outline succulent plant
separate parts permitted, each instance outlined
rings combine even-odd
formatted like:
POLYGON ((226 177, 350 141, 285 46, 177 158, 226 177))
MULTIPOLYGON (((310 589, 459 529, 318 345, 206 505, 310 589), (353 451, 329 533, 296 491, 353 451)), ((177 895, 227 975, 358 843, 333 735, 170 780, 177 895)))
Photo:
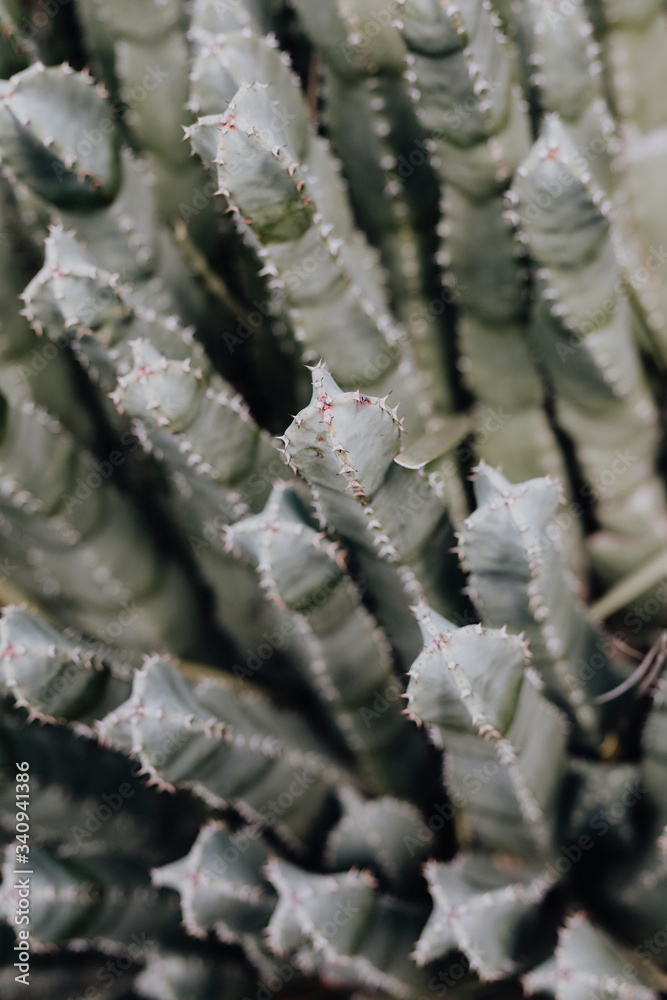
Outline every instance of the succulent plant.
POLYGON ((664 455, 664 378, 667 350, 664 52, 667 12, 659 0, 374 0, 79 0, 0 3, 0 524, 0 980, 2 996, 99 1000, 259 1000, 316 996, 426 1000, 436 997, 651 1000, 667 993, 667 618, 667 502, 664 455))

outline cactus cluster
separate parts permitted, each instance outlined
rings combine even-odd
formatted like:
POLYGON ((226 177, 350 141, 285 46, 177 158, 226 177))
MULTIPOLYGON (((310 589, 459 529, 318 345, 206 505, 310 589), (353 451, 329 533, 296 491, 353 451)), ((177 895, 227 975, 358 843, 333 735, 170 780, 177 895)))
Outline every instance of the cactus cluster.
POLYGON ((511 1000, 654 1000, 667 993, 667 654, 667 522, 663 379, 667 365, 667 104, 667 10, 661 0, 44 0, 0 0, 0 995, 47 1000, 291 1000, 298 997, 511 1000))

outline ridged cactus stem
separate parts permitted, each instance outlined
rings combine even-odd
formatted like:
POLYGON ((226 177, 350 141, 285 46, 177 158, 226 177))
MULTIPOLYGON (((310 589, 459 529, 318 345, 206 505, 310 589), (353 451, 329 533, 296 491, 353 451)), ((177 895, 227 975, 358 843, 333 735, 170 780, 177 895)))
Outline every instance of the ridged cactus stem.
POLYGON ((338 823, 332 829, 327 840, 325 856, 327 867, 333 871, 343 871, 352 867, 367 868, 379 877, 390 890, 403 894, 414 894, 414 890, 421 887, 421 868, 437 840, 419 813, 409 802, 386 796, 365 800, 350 788, 341 789, 340 797, 344 811, 338 823))
POLYGON ((524 981, 530 996, 545 991, 553 992, 557 1000, 574 1000, 584 991, 609 996, 611 1000, 657 1000, 658 993, 649 987, 633 969, 628 979, 628 966, 612 942, 580 912, 569 917, 559 936, 555 957, 528 974, 524 981))
POLYGON ((81 382, 77 380, 77 365, 66 345, 61 343, 56 348, 40 339, 31 329, 21 310, 20 294, 39 264, 39 247, 33 242, 36 235, 27 227, 20 203, 8 183, 3 178, 0 182, 0 226, 5 235, 0 244, 0 265, 3 276, 0 305, 2 317, 0 340, 0 387, 11 404, 31 399, 54 414, 85 447, 92 449, 97 445, 98 428, 86 400, 82 398, 81 382))
POLYGON ((220 822, 209 822, 200 833, 187 856, 152 872, 153 885, 177 889, 180 894, 184 928, 194 937, 205 939, 210 930, 219 940, 228 944, 239 944, 264 981, 275 971, 275 959, 267 951, 265 940, 266 929, 276 904, 276 896, 263 871, 270 858, 270 850, 256 827, 242 828, 235 834, 220 822), (234 858, 233 864, 226 858, 234 858))
POLYGON ((616 247, 618 243, 610 215, 610 205, 582 162, 574 145, 556 115, 545 120, 542 135, 519 170, 514 185, 517 211, 536 266, 537 301, 534 320, 536 345, 556 393, 556 420, 572 439, 581 469, 594 499, 594 512, 603 531, 591 541, 594 566, 608 584, 644 563, 667 539, 667 504, 664 487, 654 471, 657 451, 657 415, 631 333, 630 308, 619 287, 616 247), (654 512, 651 520, 644 516, 647 508, 654 512))
POLYGON ((175 667, 158 658, 152 658, 134 675, 132 697, 96 724, 102 742, 137 757, 156 785, 163 788, 189 787, 213 809, 231 806, 249 819, 273 829, 294 849, 301 851, 318 839, 335 805, 335 787, 350 781, 296 715, 275 709, 267 700, 240 693, 221 681, 205 681, 192 690, 175 667))
MULTIPOLYGON (((293 631, 291 618, 265 598, 252 571, 225 549, 224 529, 245 515, 270 488, 272 474, 259 470, 251 475, 243 494, 211 478, 206 471, 194 474, 186 453, 180 450, 177 440, 166 429, 148 425, 137 417, 132 423, 133 430, 144 451, 159 463, 166 487, 165 503, 170 517, 189 545, 203 579, 214 593, 216 621, 235 642, 241 659, 227 660, 223 665, 238 676, 252 676, 258 683, 272 685, 274 680, 272 668, 275 657, 275 648, 261 673, 256 671, 258 648, 263 648, 268 638, 275 637, 276 648, 284 646, 288 660, 298 662, 308 657, 299 634, 293 631)), ((278 456, 269 463, 271 473, 279 473, 284 466, 278 456)))
MULTIPOLYGON (((178 205, 191 205, 202 185, 198 167, 189 160, 187 150, 181 143, 183 124, 193 121, 187 111, 189 46, 185 36, 185 22, 179 4, 170 0, 166 5, 150 0, 132 17, 119 13, 114 3, 84 0, 82 7, 84 33, 100 73, 113 97, 114 106, 122 112, 123 128, 132 144, 141 146, 155 180, 155 195, 161 219, 168 224, 184 220, 176 211, 178 205)), ((209 198, 208 203, 188 215, 186 226, 194 242, 207 254, 213 253, 219 236, 216 216, 209 198)))
POLYGON ((562 0, 547 7, 538 0, 529 0, 523 6, 522 22, 525 26, 524 45, 529 53, 530 71, 529 81, 536 93, 541 118, 550 113, 557 113, 599 185, 609 192, 612 185, 611 162, 619 147, 615 124, 606 101, 601 47, 594 37, 594 31, 583 0, 562 0))
MULTIPOLYGON (((84 934, 91 944, 112 954, 123 950, 123 946, 136 939, 141 942, 155 941, 163 934, 173 934, 177 928, 178 918, 177 898, 174 893, 152 887, 148 871, 133 859, 111 854, 77 859, 60 855, 57 849, 33 848, 30 853, 32 873, 28 879, 30 886, 30 933, 36 947, 73 944, 84 934)), ((14 874, 16 843, 6 849, 2 870, 3 882, 0 891, 0 911, 9 918, 18 912, 17 905, 20 899, 20 887, 14 874)))
POLYGON ((306 524, 296 495, 284 484, 277 484, 262 514, 238 522, 226 531, 227 544, 249 558, 260 574, 261 585, 269 598, 293 613, 310 641, 309 679, 343 739, 356 757, 374 794, 391 794, 407 798, 421 797, 415 775, 427 773, 426 749, 413 727, 402 717, 401 685, 393 670, 390 647, 382 630, 364 607, 357 587, 345 572, 346 553, 306 524))
POLYGON ((558 537, 552 519, 560 500, 557 484, 547 478, 513 486, 496 470, 482 464, 477 470, 475 488, 479 507, 465 522, 459 534, 459 557, 468 571, 471 596, 486 625, 499 628, 504 626, 526 635, 530 646, 533 665, 544 682, 547 695, 566 712, 575 725, 574 735, 591 749, 600 744, 606 718, 595 698, 616 686, 616 674, 611 668, 603 634, 588 621, 576 597, 577 585, 553 539, 558 537), (589 666, 594 654, 602 663, 595 671, 589 666))
POLYGON ((378 581, 370 580, 371 590, 380 603, 395 593, 398 605, 403 604, 400 621, 393 617, 397 613, 379 604, 378 617, 404 655, 414 648, 414 631, 406 604, 425 593, 436 606, 453 612, 451 581, 457 572, 453 560, 447 559, 447 543, 452 531, 439 483, 421 471, 404 469, 393 461, 400 450, 402 423, 395 408, 389 409, 386 398, 380 399, 357 392, 342 392, 323 364, 313 368, 313 394, 310 405, 298 414, 284 436, 286 458, 304 477, 314 490, 323 525, 332 526, 359 554, 367 572, 378 572, 378 581))
MULTIPOLYGON (((401 0, 401 30, 408 48, 406 75, 422 125, 428 134, 431 161, 443 185, 442 216, 438 230, 443 245, 437 260, 444 272, 444 280, 457 301, 461 376, 477 401, 475 411, 480 434, 478 456, 498 466, 517 481, 549 473, 566 479, 566 468, 544 407, 544 389, 531 354, 527 323, 527 273, 522 251, 502 196, 531 140, 527 108, 514 75, 513 64, 499 18, 487 0, 463 6, 401 0), (524 444, 517 450, 517 438, 524 444)), ((580 550, 577 523, 572 523, 570 548, 574 564, 580 550)))
POLYGON ((184 329, 177 315, 169 309, 169 301, 153 299, 149 308, 142 302, 142 282, 132 286, 125 285, 122 277, 126 268, 114 273, 99 265, 88 248, 83 246, 72 231, 67 232, 60 226, 52 226, 45 242, 45 259, 43 267, 28 285, 22 295, 25 306, 25 314, 38 333, 45 333, 58 342, 68 338, 90 375, 107 392, 115 387, 118 372, 128 368, 132 358, 129 341, 152 333, 156 346, 168 348, 183 360, 193 349, 192 332, 184 329))
POLYGON ((87 362, 88 371, 110 395, 118 411, 134 419, 137 435, 159 464, 170 487, 166 500, 167 511, 191 543, 193 554, 216 598, 218 622, 230 633, 238 645, 255 647, 262 643, 262 627, 272 632, 277 614, 265 605, 251 575, 225 554, 221 528, 250 510, 259 510, 271 489, 271 482, 284 466, 269 436, 257 426, 239 395, 216 372, 190 329, 183 328, 176 315, 147 307, 126 291, 117 277, 97 266, 85 248, 69 233, 55 227, 46 241, 46 263, 23 293, 27 313, 34 326, 55 338, 76 336, 78 356, 87 362), (249 616, 245 606, 255 609, 249 616))
POLYGON ((353 871, 331 875, 313 875, 275 857, 266 867, 267 876, 278 892, 278 902, 269 924, 267 938, 272 950, 280 956, 293 952, 300 968, 311 973, 318 973, 333 983, 354 988, 371 989, 398 1000, 410 1000, 425 987, 426 976, 404 958, 407 941, 416 937, 424 924, 421 911, 388 897, 375 894, 375 882, 368 872, 353 871))
POLYGON ((0 683, 13 697, 17 705, 28 709, 31 717, 46 721, 77 721, 79 730, 85 731, 87 724, 121 704, 130 695, 132 667, 131 662, 124 662, 120 653, 116 658, 108 653, 102 657, 84 641, 76 643, 36 616, 19 607, 4 607, 0 625, 0 683))
POLYGON ((297 0, 295 7, 310 39, 324 55, 325 117, 333 148, 341 159, 355 210, 372 243, 379 247, 388 276, 393 307, 410 338, 423 388, 429 429, 438 427, 438 417, 452 409, 444 334, 438 310, 442 312, 442 302, 431 303, 432 290, 419 216, 433 207, 423 193, 429 182, 423 163, 418 171, 407 158, 425 138, 415 115, 402 74, 404 45, 392 19, 392 12, 381 6, 372 10, 328 1, 315 8, 305 0, 297 0), (373 53, 368 50, 368 23, 373 31, 373 53), (383 54, 379 73, 375 53, 383 54), (410 182, 415 172, 419 183, 410 182))
POLYGON ((176 652, 196 652, 206 631, 194 590, 182 570, 169 556, 162 553, 142 516, 123 498, 111 481, 101 476, 91 455, 80 450, 74 440, 54 418, 27 401, 20 407, 4 408, 0 453, 4 498, 2 503, 8 551, 11 557, 12 532, 26 539, 30 559, 19 568, 28 583, 28 589, 43 593, 44 604, 92 634, 124 613, 129 603, 135 601, 139 609, 119 632, 118 643, 145 649, 161 648, 176 652), (83 500, 76 495, 81 483, 92 482, 83 500))
POLYGON ((528 920, 537 921, 548 887, 548 881, 541 877, 539 865, 528 865, 519 872, 506 872, 493 856, 472 853, 460 855, 450 866, 432 862, 426 865, 425 872, 434 902, 434 909, 416 946, 414 956, 419 965, 444 955, 456 948, 463 952, 482 981, 495 981, 520 969, 521 940, 528 920))
POLYGON ((423 604, 416 611, 425 647, 411 668, 407 699, 411 718, 424 723, 435 723, 447 748, 445 775, 450 795, 457 797, 463 808, 463 829, 467 838, 489 850, 517 850, 520 842, 522 853, 546 857, 552 849, 558 806, 558 773, 564 770, 567 727, 563 718, 543 697, 539 680, 532 670, 525 671, 529 653, 523 639, 501 631, 484 630, 481 625, 456 628, 423 604), (493 787, 479 782, 471 789, 465 777, 480 763, 495 772, 493 787))
MULTIPOLYGON (((241 84, 224 115, 205 116, 186 132, 197 154, 216 172, 220 191, 225 195, 242 231, 249 226, 272 284, 288 302, 297 337, 304 345, 304 360, 317 361, 324 352, 325 340, 333 373, 344 386, 375 391, 393 387, 397 401, 410 400, 416 382, 405 332, 390 315, 383 274, 376 261, 377 255, 355 229, 342 194, 338 168, 323 140, 312 134, 306 105, 288 69, 275 54, 263 84, 241 84)), ((421 419, 406 409, 406 416, 421 430, 421 419)), ((272 50, 264 46, 267 59, 272 50)))
POLYGON ((362 210, 368 200, 365 196, 367 186, 378 191, 387 215, 384 230, 377 239, 387 271, 393 307, 408 336, 413 351, 424 400, 422 411, 427 431, 436 430, 442 423, 442 416, 453 409, 443 327, 440 316, 445 310, 446 294, 438 301, 431 301, 427 253, 414 222, 415 207, 410 203, 399 169, 400 147, 391 139, 400 108, 404 117, 412 111, 402 81, 368 79, 352 85, 340 82, 331 74, 328 90, 328 121, 332 131, 332 141, 349 176, 358 159, 354 152, 358 145, 353 145, 347 158, 342 143, 344 135, 349 141, 355 138, 349 134, 350 111, 359 112, 358 126, 367 135, 376 135, 377 150, 369 149, 378 168, 371 174, 363 161, 359 165, 365 185, 358 195, 362 210), (336 146, 337 133, 334 124, 336 113, 340 119, 341 142, 336 146))
POLYGON ((3 153, 3 173, 12 180, 26 181, 41 196, 56 205, 79 208, 99 208, 111 201, 120 186, 120 155, 118 130, 108 116, 105 104, 106 92, 86 73, 76 73, 68 66, 50 67, 37 63, 0 85, 0 141, 3 153), (101 142, 83 144, 80 139, 83 129, 94 129, 105 120, 109 123, 101 142))
POLYGON ((620 214, 624 253, 622 264, 628 291, 641 316, 638 333, 645 347, 654 353, 663 369, 667 358, 667 297, 664 291, 665 255, 662 247, 667 220, 662 200, 651 197, 653 186, 664 174, 667 164, 664 107, 660 98, 667 81, 665 64, 661 54, 667 40, 667 14, 659 0, 636 2, 628 0, 600 0, 601 41, 610 101, 620 129, 620 143, 614 163, 614 199, 620 214))

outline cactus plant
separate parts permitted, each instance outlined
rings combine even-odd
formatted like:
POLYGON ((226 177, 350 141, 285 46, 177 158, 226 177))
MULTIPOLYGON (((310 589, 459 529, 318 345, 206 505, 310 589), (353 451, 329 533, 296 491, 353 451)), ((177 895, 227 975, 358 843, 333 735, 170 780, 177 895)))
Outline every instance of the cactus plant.
POLYGON ((663 52, 667 13, 657 0, 193 0, 74 0, 71 4, 0 3, 0 993, 70 1000, 260 1000, 463 997, 648 1000, 667 994, 667 769, 666 684, 667 504, 664 461, 665 267, 663 52))

